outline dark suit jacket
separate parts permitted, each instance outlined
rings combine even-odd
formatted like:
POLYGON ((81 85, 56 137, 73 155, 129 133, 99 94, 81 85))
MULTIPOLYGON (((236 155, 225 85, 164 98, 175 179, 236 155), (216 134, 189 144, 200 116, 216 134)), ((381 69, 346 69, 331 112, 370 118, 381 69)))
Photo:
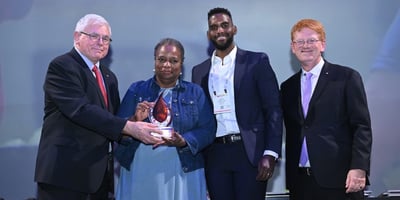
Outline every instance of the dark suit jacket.
POLYGON ((306 119, 304 119, 301 103, 301 88, 300 83, 301 71, 292 76, 281 85, 282 104, 284 113, 284 119, 286 130, 286 176, 287 186, 289 189, 295 186, 298 175, 298 169, 302 140, 303 136, 306 136, 311 167, 317 181, 320 186, 333 188, 344 188, 347 172, 351 169, 363 169, 369 172, 370 168, 370 158, 372 138, 370 119, 364 87, 359 73, 350 68, 337 65, 325 61, 315 89, 309 104, 309 109, 306 119))
MULTIPOLYGON (((266 54, 247 51, 238 48, 235 63, 234 79, 235 101, 236 116, 248 158, 253 165, 257 166, 259 161, 263 154, 264 150, 272 150, 280 155, 282 142, 282 130, 283 126, 282 119, 282 113, 279 94, 279 88, 275 74, 270 65, 268 56, 266 54)), ((211 66, 211 60, 210 58, 192 69, 192 82, 200 84, 205 91, 211 102, 208 84, 209 77, 209 73, 211 66)))
POLYGON ((117 80, 115 76, 107 67, 100 65, 108 96, 109 102, 109 107, 107 112, 102 95, 95 78, 90 70, 74 48, 71 51, 54 59, 49 65, 44 85, 45 101, 44 116, 44 120, 37 158, 35 176, 35 181, 60 186, 69 189, 89 193, 93 193, 99 188, 107 167, 107 154, 109 150, 109 142, 119 140, 121 133, 126 121, 113 115, 120 103, 117 80))

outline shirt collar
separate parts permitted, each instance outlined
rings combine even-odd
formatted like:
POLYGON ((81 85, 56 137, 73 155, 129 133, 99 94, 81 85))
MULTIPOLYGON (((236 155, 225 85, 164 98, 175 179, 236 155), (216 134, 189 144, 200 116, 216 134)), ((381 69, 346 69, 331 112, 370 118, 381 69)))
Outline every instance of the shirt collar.
POLYGON ((234 61, 236 57, 237 51, 237 46, 235 45, 234 47, 228 55, 226 55, 222 60, 220 57, 216 56, 216 50, 214 50, 212 55, 211 60, 212 65, 213 65, 223 62, 224 64, 225 65, 230 63, 234 61))
POLYGON ((306 72, 306 71, 302 69, 302 74, 311 73, 312 73, 314 77, 318 77, 322 70, 322 68, 324 64, 325 63, 323 58, 321 58, 317 65, 312 68, 309 72, 306 72))
POLYGON ((90 70, 92 70, 93 66, 95 65, 99 68, 100 63, 98 60, 98 62, 94 64, 85 56, 75 47, 74 47, 75 49, 82 58, 90 70))

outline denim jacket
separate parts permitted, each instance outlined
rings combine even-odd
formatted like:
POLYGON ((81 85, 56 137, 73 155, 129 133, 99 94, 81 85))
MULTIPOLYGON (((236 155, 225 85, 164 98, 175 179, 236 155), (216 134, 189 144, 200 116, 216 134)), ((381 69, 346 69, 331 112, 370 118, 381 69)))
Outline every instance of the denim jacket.
MULTIPOLYGON (((186 140, 187 146, 182 148, 176 147, 183 171, 188 172, 204 167, 204 159, 201 151, 215 140, 216 123, 210 103, 207 99, 202 88, 195 84, 179 79, 177 84, 172 91, 172 96, 171 105, 173 125, 174 130, 180 134, 186 140)), ((118 112, 119 117, 128 118, 134 115, 137 104, 142 101, 147 101, 152 102, 156 100, 158 96, 160 88, 156 83, 154 76, 146 81, 139 81, 131 84, 123 99, 118 112)), ((122 139, 115 151, 115 157, 124 168, 130 171, 130 166, 134 158, 135 152, 141 142, 133 138, 122 139)))

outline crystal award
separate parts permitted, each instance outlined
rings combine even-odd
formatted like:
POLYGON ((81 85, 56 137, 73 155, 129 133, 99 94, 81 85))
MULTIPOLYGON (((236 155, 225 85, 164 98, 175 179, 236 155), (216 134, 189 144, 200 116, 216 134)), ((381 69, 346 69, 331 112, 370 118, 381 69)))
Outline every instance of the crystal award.
POLYGON ((172 114, 171 110, 166 102, 163 97, 163 92, 162 92, 157 99, 155 103, 153 108, 150 109, 149 116, 150 122, 157 125, 162 132, 162 134, 161 135, 157 133, 150 133, 154 136, 161 137, 161 136, 170 138, 172 135, 173 128, 168 126, 171 124, 172 120, 172 114))

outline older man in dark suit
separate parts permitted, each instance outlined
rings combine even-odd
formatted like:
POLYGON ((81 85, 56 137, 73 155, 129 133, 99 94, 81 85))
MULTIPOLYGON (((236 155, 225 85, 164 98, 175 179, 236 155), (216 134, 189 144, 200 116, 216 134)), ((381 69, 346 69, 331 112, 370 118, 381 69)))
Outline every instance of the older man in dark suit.
POLYGON ((350 68, 330 63, 322 58, 322 54, 326 45, 325 31, 321 23, 312 19, 303 19, 294 25, 291 34, 292 40, 291 49, 300 62, 302 69, 297 73, 281 84, 282 102, 286 132, 286 178, 291 200, 314 200, 363 199, 363 190, 368 182, 367 178, 370 168, 370 159, 372 138, 370 117, 363 83, 359 73, 350 68))
POLYGON ((111 39, 111 28, 108 23, 103 17, 93 14, 88 14, 79 20, 76 26, 74 34, 74 48, 69 52, 54 59, 49 65, 44 85, 45 99, 44 120, 37 158, 35 176, 35 180, 38 184, 38 199, 71 200, 81 200, 108 199, 110 193, 113 189, 112 142, 120 140, 122 133, 136 138, 146 143, 153 144, 161 141, 149 134, 153 132, 159 132, 154 125, 143 122, 133 122, 114 116, 120 102, 117 79, 110 69, 99 61, 107 55, 111 39))
POLYGON ((265 200, 267 181, 272 175, 276 161, 281 152, 282 138, 282 117, 279 94, 279 89, 275 74, 270 65, 268 57, 265 53, 259 53, 243 50, 237 47, 233 41, 237 28, 233 23, 231 14, 226 8, 214 8, 208 12, 208 22, 209 28, 207 32, 209 40, 214 44, 215 50, 211 58, 194 67, 192 71, 192 81, 202 86, 213 105, 217 123, 216 141, 206 150, 206 163, 205 170, 208 189, 211 199, 216 200, 234 199, 239 200, 265 200))

